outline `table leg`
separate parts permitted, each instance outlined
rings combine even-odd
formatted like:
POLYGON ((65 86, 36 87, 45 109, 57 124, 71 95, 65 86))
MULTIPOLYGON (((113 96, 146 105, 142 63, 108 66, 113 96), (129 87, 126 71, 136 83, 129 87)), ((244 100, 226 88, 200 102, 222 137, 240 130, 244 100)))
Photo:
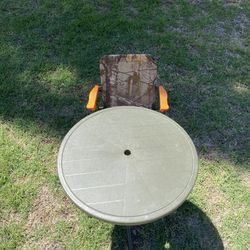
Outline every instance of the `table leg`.
POLYGON ((129 225, 127 228, 127 236, 128 248, 129 250, 133 250, 133 245, 131 232, 131 228, 129 225))

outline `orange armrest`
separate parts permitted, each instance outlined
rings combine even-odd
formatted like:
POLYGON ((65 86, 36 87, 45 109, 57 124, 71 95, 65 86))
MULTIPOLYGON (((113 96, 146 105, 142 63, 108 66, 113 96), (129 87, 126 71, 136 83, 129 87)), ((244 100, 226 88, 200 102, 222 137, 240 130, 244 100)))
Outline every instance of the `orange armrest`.
POLYGON ((87 109, 92 111, 96 110, 96 106, 98 93, 99 87, 98 85, 95 85, 91 90, 89 94, 89 97, 88 102, 86 107, 87 109))
POLYGON ((160 106, 160 112, 165 112, 169 109, 168 100, 168 95, 166 91, 163 86, 159 86, 159 90, 160 106))

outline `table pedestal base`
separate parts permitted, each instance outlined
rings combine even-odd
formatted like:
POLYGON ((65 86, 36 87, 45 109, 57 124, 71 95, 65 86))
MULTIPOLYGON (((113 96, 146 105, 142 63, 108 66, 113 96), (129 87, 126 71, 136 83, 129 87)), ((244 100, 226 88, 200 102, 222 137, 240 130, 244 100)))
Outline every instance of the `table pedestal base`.
POLYGON ((133 250, 133 246, 132 237, 131 227, 129 225, 127 228, 127 238, 128 248, 129 250, 133 250))

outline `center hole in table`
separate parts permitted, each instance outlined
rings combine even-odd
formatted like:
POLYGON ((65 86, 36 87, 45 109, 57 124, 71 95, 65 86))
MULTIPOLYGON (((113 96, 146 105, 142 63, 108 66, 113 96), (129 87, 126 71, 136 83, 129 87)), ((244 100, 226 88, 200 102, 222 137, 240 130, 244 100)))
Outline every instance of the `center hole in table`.
POLYGON ((126 149, 124 152, 125 155, 128 156, 132 153, 131 152, 129 149, 126 149))

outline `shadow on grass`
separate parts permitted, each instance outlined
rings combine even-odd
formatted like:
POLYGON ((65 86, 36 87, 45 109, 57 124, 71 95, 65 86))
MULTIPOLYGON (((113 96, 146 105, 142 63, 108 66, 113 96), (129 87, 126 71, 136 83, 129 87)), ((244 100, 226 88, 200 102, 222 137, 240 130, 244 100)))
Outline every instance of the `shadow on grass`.
MULTIPOLYGON (((217 230, 207 215, 193 203, 187 201, 175 212, 164 218, 152 223, 145 225, 131 227, 133 245, 134 249, 142 249, 146 250, 152 249, 156 250, 167 249, 179 250, 180 249, 209 249, 220 250, 224 249, 223 243, 217 230)), ((115 226, 112 235, 112 244, 111 249, 116 250, 127 249, 126 228, 121 226, 115 226)))
MULTIPOLYGON (((2 81, 0 87, 0 117, 4 120, 14 122, 26 130, 32 130, 30 123, 39 129, 35 133, 43 132, 53 136, 63 137, 73 125, 89 113, 85 110, 85 106, 88 92, 92 86, 90 82, 86 80, 85 85, 80 75, 80 69, 74 71, 75 67, 69 66, 64 66, 64 71, 57 70, 63 65, 56 64, 47 66, 49 70, 43 70, 36 72, 31 72, 23 65, 21 58, 15 58, 13 54, 11 60, 8 56, 1 58, 3 62, 2 66, 5 70, 6 75, 2 75, 2 81), (70 77, 59 77, 66 72, 73 75, 70 77), (20 66, 17 72, 11 70, 20 66), (70 83, 68 85, 64 84, 66 80, 70 83)), ((189 133, 195 144, 199 152, 206 157, 211 157, 235 161, 243 166, 248 163, 249 140, 247 135, 248 123, 248 116, 247 95, 243 95, 233 91, 231 85, 220 86, 199 84, 198 82, 187 85, 185 82, 177 83, 170 84, 170 108, 169 116, 175 120, 189 133), (226 101, 230 98, 230 102, 226 101)), ((88 67, 98 67, 98 59, 95 64, 88 67)), ((97 72, 94 76, 98 79, 99 75, 97 72)), ((32 67, 38 67, 35 62, 32 67)))
MULTIPOLYGON (((3 2, 2 13, 1 17, 5 28, 1 37, 0 58, 0 117, 4 120, 13 122, 27 131, 35 130, 35 134, 44 133, 61 138, 73 125, 88 113, 83 112, 82 93, 86 99, 88 91, 99 78, 99 58, 105 54, 124 53, 149 53, 156 57, 161 56, 158 64, 159 70, 166 87, 171 90, 170 95, 170 117, 176 120, 191 136, 200 152, 206 156, 214 152, 218 153, 218 158, 232 160, 244 165, 248 163, 249 140, 247 136, 248 118, 247 114, 249 100, 244 82, 248 64, 248 57, 242 53, 242 57, 228 58, 223 53, 227 48, 212 48, 205 44, 200 48, 193 33, 192 16, 201 13, 203 9, 211 13, 219 8, 224 11, 224 6, 188 5, 184 3, 175 4, 169 3, 164 5, 160 2, 147 1, 121 7, 124 3, 114 1, 111 5, 97 2, 82 4, 77 1, 70 1, 65 5, 60 2, 53 3, 49 1, 42 2, 32 5, 27 1, 16 2, 17 6, 13 7, 11 1, 3 2), (163 29, 162 21, 166 27, 177 27, 185 24, 188 32, 174 32, 163 29), (242 72, 234 71, 227 73, 228 66, 233 69, 239 69, 241 65, 247 65, 242 72), (203 72, 200 68, 207 65, 211 68, 211 72, 203 72), (197 48, 194 53, 189 48, 197 48), (211 58, 215 59, 211 65, 211 58)), ((219 15, 209 21, 207 26, 220 19, 219 15)), ((237 10, 228 9, 230 15, 237 15, 237 10)), ((206 40, 206 32, 202 37, 206 40)))

